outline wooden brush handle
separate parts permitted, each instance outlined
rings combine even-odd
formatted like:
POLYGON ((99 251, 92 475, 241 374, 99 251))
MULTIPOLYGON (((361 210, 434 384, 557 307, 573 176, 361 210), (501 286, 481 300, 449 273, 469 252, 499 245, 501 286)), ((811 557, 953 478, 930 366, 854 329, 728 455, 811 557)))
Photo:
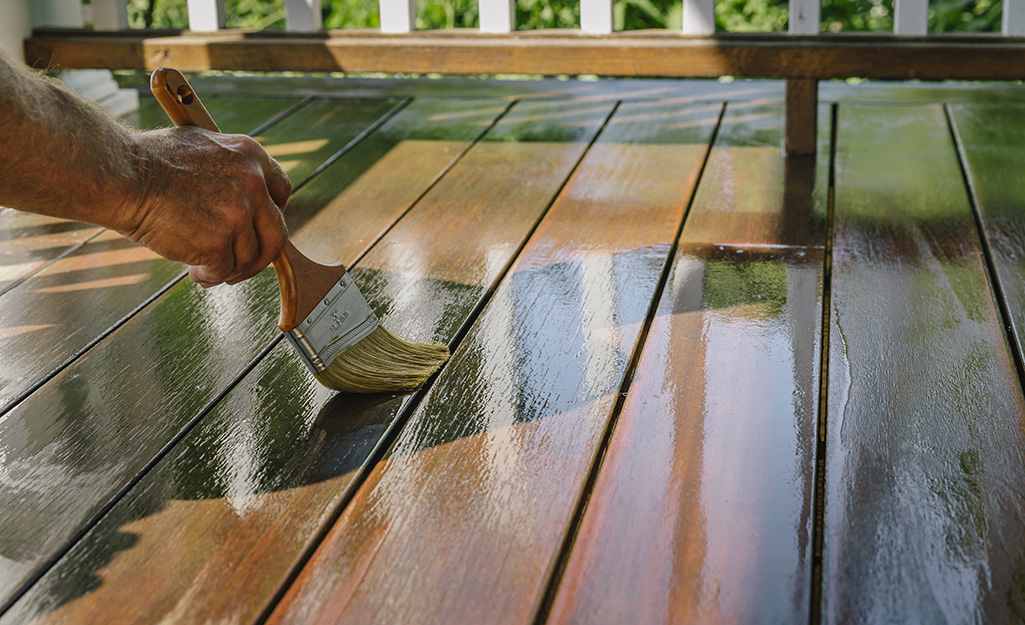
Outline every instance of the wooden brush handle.
MULTIPOLYGON (((278 327, 283 331, 294 330, 311 312, 346 271, 344 264, 324 265, 315 262, 305 256, 288 240, 285 247, 273 262, 281 293, 281 309, 278 327), (298 275, 302 278, 301 289, 298 275)), ((155 70, 151 77, 151 90, 175 126, 193 125, 215 132, 221 132, 184 76, 178 70, 162 67, 155 70)))

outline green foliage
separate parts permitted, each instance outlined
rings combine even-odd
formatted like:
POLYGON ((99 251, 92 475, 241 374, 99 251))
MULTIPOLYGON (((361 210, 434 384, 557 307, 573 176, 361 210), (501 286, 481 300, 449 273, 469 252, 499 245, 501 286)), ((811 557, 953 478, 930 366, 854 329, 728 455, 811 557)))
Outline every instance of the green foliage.
POLYGON ((355 28, 378 28, 380 24, 379 8, 377 0, 326 0, 322 2, 322 7, 326 9, 323 21, 324 27, 330 29, 355 28))
POLYGON ((893 0, 823 0, 822 13, 822 22, 824 29, 832 32, 849 31, 893 31, 893 0))
POLYGON ((775 0, 717 0, 715 7, 716 23, 717 29, 733 32, 774 32, 786 30, 788 21, 788 3, 775 0))
MULTIPOLYGON (((1001 0, 931 0, 929 12, 929 32, 976 32, 999 31, 1001 16, 1001 0)), ((716 24, 718 29, 733 32, 773 32, 786 30, 788 5, 786 0, 716 0, 716 24)), ((830 31, 891 31, 893 26, 893 0, 822 0, 822 29, 830 31)), ((616 30, 680 28, 682 21, 682 0, 613 0, 613 25, 616 30)), ((516 25, 521 30, 549 28, 577 28, 580 22, 578 0, 516 0, 516 25)), ((452 28, 476 28, 479 23, 477 0, 417 0, 417 27, 423 29, 452 28)), ((186 0, 129 0, 129 21, 132 28, 187 28, 186 0)), ((284 28, 284 0, 226 0, 229 28, 284 28)), ((323 0, 324 27, 329 28, 377 28, 380 22, 377 0, 323 0)))

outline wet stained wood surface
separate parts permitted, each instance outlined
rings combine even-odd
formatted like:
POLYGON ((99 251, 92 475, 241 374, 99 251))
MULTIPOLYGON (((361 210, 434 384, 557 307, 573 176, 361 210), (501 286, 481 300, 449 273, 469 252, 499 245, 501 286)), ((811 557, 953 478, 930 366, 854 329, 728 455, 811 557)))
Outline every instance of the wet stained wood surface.
MULTIPOLYGON (((4 478, 0 486, 0 525, 5 526, 3 549, 0 558, 0 596, 6 600, 158 452, 274 338, 278 295, 271 287, 277 282, 270 271, 240 288, 203 291, 182 280, 19 403, 8 408, 0 418, 0 440, 20 442, 15 448, 4 448, 4 478)), ((328 141, 338 149, 395 105, 390 101, 352 101, 327 102, 338 110, 326 128, 328 141)), ((106 314, 107 305, 120 306, 118 298, 103 298, 87 315, 79 314, 83 292, 72 287, 42 293, 64 300, 66 325, 76 328, 106 314)), ((65 348, 59 340, 53 346, 41 341, 4 354, 5 376, 23 387, 32 382, 21 373, 34 364, 34 356, 65 348)), ((116 270, 121 255, 140 255, 151 263, 163 264, 143 248, 114 240, 110 244, 122 247, 100 268, 116 270)), ((268 146, 293 143, 270 128, 264 136, 268 146)), ((32 333, 23 333, 3 342, 4 350, 22 337, 32 338, 32 333)), ((21 285, 28 289, 45 277, 41 275, 21 285)), ((326 106, 310 109, 323 120, 326 106)), ((57 306, 50 302, 48 309, 32 311, 38 316, 57 306)), ((316 125, 294 122, 309 132, 316 125)), ((20 298, 6 297, 0 301, 17 303, 20 298)), ((110 323, 102 322, 97 331, 106 330, 110 323)), ((181 266, 165 263, 180 274, 181 266)), ((298 164, 300 168, 312 170, 315 166, 298 164)))
POLYGON ((619 107, 433 387, 303 571, 269 622, 314 622, 529 623, 543 595, 607 421, 700 167, 719 112, 718 107, 629 103, 619 107), (393 514, 397 507, 413 511, 412 516, 393 514), (413 521, 415 532, 399 529, 413 521), (432 573, 440 565, 445 575, 432 573))
MULTIPOLYGON (((454 357, 421 393, 347 396, 320 387, 276 333, 277 284, 270 270, 241 285, 203 290, 182 279, 183 268, 98 228, 0 209, 0 623, 592 623, 1013 622, 1025 617, 1025 407, 1018 365, 1023 336, 1025 188, 1019 179, 1025 130, 1012 88, 822 86, 817 157, 783 157, 782 87, 777 83, 390 80, 203 78, 197 87, 222 130, 253 133, 283 165, 296 187, 285 217, 296 244, 319 261, 343 261, 387 326, 406 336, 450 344, 454 357)), ((146 97, 135 123, 145 129, 169 124, 146 97)))
POLYGON ((783 107, 730 103, 685 227, 669 277, 584 516, 549 618, 549 623, 794 623, 807 622, 811 573, 812 500, 819 361, 822 271, 828 186, 828 115, 820 133, 820 158, 786 162, 778 147, 782 139, 783 107))
POLYGON ((984 265, 984 258, 944 111, 937 105, 912 107, 841 106, 837 131, 835 227, 831 297, 822 614, 825 622, 1014 622, 1023 618, 1023 603, 1025 444, 1022 390, 984 265))

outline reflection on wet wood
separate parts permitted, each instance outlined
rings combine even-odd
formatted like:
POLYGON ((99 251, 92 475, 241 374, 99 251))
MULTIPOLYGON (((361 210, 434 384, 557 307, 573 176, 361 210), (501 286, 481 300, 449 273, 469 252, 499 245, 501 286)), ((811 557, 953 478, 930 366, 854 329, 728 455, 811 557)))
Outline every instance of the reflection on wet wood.
POLYGON ((824 210, 828 190, 829 110, 820 110, 818 161, 802 158, 785 165, 781 147, 783 112, 780 106, 729 105, 680 241, 680 249, 594 487, 547 622, 552 623, 806 623, 811 574, 811 509, 819 371, 822 266, 825 237, 824 210))
POLYGON ((0 408, 7 405, 53 369, 73 356, 144 301, 180 275, 182 266, 165 260, 114 232, 105 231, 71 254, 53 263, 42 272, 11 290, 8 297, 0 298, 0 332, 12 328, 35 326, 35 331, 19 332, 0 343, 0 408), (134 275, 130 283, 117 282, 134 275))
POLYGON ((979 106, 955 105, 950 107, 950 114, 964 160, 967 174, 978 208, 996 274, 1019 354, 1025 349, 1025 209, 1025 182, 1020 175, 1020 165, 1025 159, 1025 126, 1021 123, 1025 110, 1020 106, 979 106))
MULTIPOLYGON (((279 295, 273 272, 267 271, 239 286, 203 290, 185 281, 175 286, 10 411, 0 417, 0 448, 5 470, 0 481, 0 604, 7 601, 22 584, 212 399, 277 335, 275 320, 279 295)), ((22 385, 31 384, 29 365, 44 369, 42 361, 70 341, 62 339, 54 346, 53 330, 31 322, 50 314, 42 306, 58 315, 54 323, 85 338, 91 323, 93 337, 111 325, 103 316, 122 306, 125 312, 114 313, 115 320, 140 302, 109 296, 112 289, 135 289, 131 286, 107 287, 90 291, 27 292, 24 297, 0 299, 0 306, 30 298, 38 306, 19 312, 29 323, 18 323, 18 334, 0 344, 6 350, 16 343, 20 349, 0 357, 5 377, 22 385), (88 297, 98 302, 90 309, 82 304, 88 297), (48 338, 33 343, 35 336, 48 338)), ((89 256, 87 246, 51 266, 47 271, 17 289, 59 285, 70 277, 69 284, 161 271, 180 272, 181 265, 150 259, 151 267, 140 267, 139 258, 152 258, 146 250, 122 240, 103 240, 113 251, 102 263, 89 256), (53 273, 53 284, 44 281, 53 273)), ((394 105, 390 102, 339 101, 317 108, 302 107, 294 116, 306 133, 318 134, 318 119, 328 119, 319 134, 328 138, 332 154, 394 105)), ((278 123, 264 135, 270 145, 297 136, 294 129, 278 123)), ((310 172, 320 163, 303 160, 298 169, 310 172)), ((308 156, 314 160, 323 157, 324 149, 308 156)))
POLYGON ((841 106, 839 116, 830 348, 823 582, 823 621, 830 623, 863 622, 1014 622, 1022 619, 1022 582, 1025 571, 1025 519, 1020 491, 1025 480, 1025 438, 1022 426, 1025 405, 986 277, 967 196, 943 111, 939 106, 874 107, 841 106))
MULTIPOLYGON (((43 623, 62 619, 124 622, 248 620, 261 609, 291 565, 329 517, 342 492, 408 396, 340 396, 318 385, 284 344, 279 344, 192 432, 51 571, 8 613, 13 622, 36 616, 43 623), (152 575, 140 576, 137 567, 146 561, 152 575), (126 605, 124 597, 149 597, 126 605)), ((505 161, 478 145, 447 173, 459 190, 472 189, 478 200, 459 203, 436 185, 407 218, 428 210, 434 218, 415 240, 396 227, 364 259, 378 270, 354 269, 354 276, 390 328, 447 342, 511 259, 511 250, 502 260, 494 250, 517 249, 612 108, 606 105, 580 114, 579 107, 546 104, 516 106, 493 132, 513 140, 562 128, 563 143, 547 144, 546 169, 510 150, 505 161), (423 245, 442 254, 458 239, 462 250, 476 249, 475 259, 494 261, 475 284, 448 284, 427 273, 403 275, 401 266, 391 267, 378 247, 401 259, 398 245, 388 243, 394 235, 416 251, 423 245), (498 189, 532 176, 534 190, 529 199, 471 184, 489 169, 498 189), (465 222, 506 214, 506 230, 478 232, 464 227, 465 222), (418 325, 402 322, 415 314, 418 325), (399 294, 412 300, 395 303, 399 294)), ((448 136, 470 140, 505 107, 477 101, 450 104, 414 103, 382 128, 377 152, 352 150, 296 195, 295 202, 313 214, 319 201, 335 223, 369 225, 372 215, 395 215, 463 148, 438 142, 433 159, 426 159, 425 143, 444 125, 448 136), (384 170, 361 161, 368 158, 385 160, 393 150, 411 158, 384 170), (361 198, 391 198, 392 205, 357 201, 361 198), (334 202, 327 180, 335 180, 334 195, 349 199, 334 202), (400 147, 405 139, 418 145, 413 151, 400 147), (347 186, 364 169, 358 183, 347 186)), ((335 254, 351 259, 375 232, 345 234, 335 254)), ((317 229, 302 228, 307 244, 318 247, 317 229)), ((328 240, 339 240, 337 228, 323 232, 328 240)))
MULTIPOLYGON (((296 188, 320 165, 383 115, 400 104, 399 100, 314 100, 255 137, 281 165, 296 188)), ((215 109, 210 106, 211 115, 217 120, 215 109)))
MULTIPOLYGON (((718 108, 630 102, 621 106, 591 149, 441 375, 412 416, 383 462, 376 467, 272 616, 269 622, 529 623, 546 586, 617 393, 705 153, 718 108)), ((426 259, 415 266, 435 266, 448 280, 468 284, 472 264, 426 259)), ((495 226, 480 220, 469 231, 495 226)), ((381 252, 403 260, 386 245, 381 252)), ((500 143, 482 151, 490 157, 500 143)))
POLYGON ((4 294, 20 281, 38 271, 63 254, 67 253, 99 233, 100 229, 92 225, 18 211, 0 207, 0 295, 4 294))
POLYGON ((382 224, 393 222, 403 215, 425 190, 454 163, 479 135, 507 108, 508 104, 491 100, 442 100, 418 99, 360 143, 348 154, 311 181, 289 204, 287 219, 293 242, 309 256, 324 263, 342 262, 348 265, 374 242, 382 224))

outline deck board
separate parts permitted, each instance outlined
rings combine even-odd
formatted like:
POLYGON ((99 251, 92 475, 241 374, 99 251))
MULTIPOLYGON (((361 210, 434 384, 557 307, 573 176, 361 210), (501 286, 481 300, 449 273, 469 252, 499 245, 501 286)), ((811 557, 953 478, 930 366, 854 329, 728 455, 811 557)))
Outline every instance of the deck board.
POLYGON ((541 600, 608 419, 701 166, 720 107, 659 103, 624 103, 617 110, 435 384, 286 595, 269 623, 349 622, 488 623, 531 623, 541 600))
POLYGON ((551 624, 650 623, 807 623, 811 574, 812 495, 819 380, 821 299, 829 159, 829 111, 820 111, 819 158, 787 163, 780 149, 783 124, 782 106, 730 104, 682 234, 671 274, 599 473, 547 622, 551 624))
MULTIPOLYGON (((363 399, 333 393, 317 385, 283 342, 227 396, 180 445, 6 616, 16 622, 36 614, 48 618, 97 619, 106 622, 154 621, 163 618, 195 622, 255 616, 296 559, 319 530, 383 432, 410 396, 373 396, 363 399), (82 593, 49 615, 47 602, 57 588, 70 588, 82 593), (132 610, 124 608, 128 598, 144 592, 154 599, 132 610), (138 566, 166 565, 151 577, 139 577, 138 566), (256 470, 240 481, 232 468, 246 465, 256 470), (119 551, 123 534, 136 535, 138 543, 119 551), (185 601, 189 610, 176 610, 185 601)), ((428 193, 362 261, 373 269, 353 268, 354 277, 390 327, 407 334, 448 342, 493 284, 551 200, 612 106, 539 105, 518 105, 428 193), (405 259, 429 249, 442 256, 456 252, 479 272, 458 282, 445 282, 446 274, 409 268, 405 259), (394 310, 400 297, 439 302, 431 309, 394 310), (533 188, 520 195, 509 193, 528 177, 533 188), (549 138, 518 147, 515 139, 549 138)), ((384 151, 369 154, 354 149, 296 195, 296 203, 309 208, 320 202, 335 223, 367 225, 372 215, 392 215, 418 194, 447 163, 438 159, 429 172, 424 161, 424 143, 445 124, 450 124, 449 141, 434 145, 439 155, 452 160, 459 152, 450 140, 461 135, 468 142, 506 109, 503 102, 455 102, 443 113, 436 102, 414 103, 381 129, 386 137, 368 144, 384 151), (349 186, 371 154, 390 167, 372 167, 349 186), (389 156, 392 149, 413 159, 406 169, 389 156), (393 197, 395 206, 369 203, 372 197, 393 197), (406 198, 399 197, 395 187, 406 189, 406 198), (402 149, 403 135, 413 144, 402 149), (330 180, 339 199, 330 196, 330 180)), ((316 249, 339 235, 309 222, 296 235, 316 249)), ((357 256, 369 235, 349 232, 338 251, 344 260, 357 256)))
MULTIPOLYGON (((4 528, 0 552, 0 602, 6 603, 17 589, 146 464, 278 334, 275 323, 278 294, 275 277, 270 270, 236 288, 202 289, 182 280, 24 400, 0 416, 0 440, 4 441, 5 478, 0 484, 0 527, 4 528)), ((295 115, 295 126, 274 126, 264 136, 269 145, 286 145, 295 127, 317 134, 317 119, 327 119, 321 136, 328 144, 306 154, 317 160, 341 148, 368 125, 395 106, 393 101, 332 101, 329 107, 302 108, 295 115), (309 110, 319 117, 303 119, 309 110)), ((100 306, 84 316, 74 303, 84 292, 39 293, 39 297, 65 297, 64 314, 77 325, 98 324, 97 334, 111 325, 101 314, 110 307, 100 306)), ((7 378, 16 381, 31 361, 23 352, 8 352, 2 360, 7 378)), ((21 344, 21 350, 45 356, 65 346, 41 341, 35 345, 21 344)), ((311 172, 318 163, 308 163, 304 154, 295 155, 296 169, 311 172)), ((36 332, 13 337, 0 344, 6 350, 23 335, 29 341, 36 332)), ((150 253, 131 243, 128 254, 150 253)), ((23 299, 0 297, 0 307, 23 299)), ((180 274, 180 265, 166 263, 180 274)), ((20 285, 27 288, 41 278, 20 285)), ((70 255, 68 263, 82 255, 70 255)))
POLYGON ((949 110, 953 127, 956 132, 968 179, 988 246, 1019 356, 1025 346, 1025 206, 1025 183, 1018 174, 1025 157, 1025 126, 1020 122, 1025 109, 1015 105, 985 106, 952 105, 949 110))
POLYGON ((822 618, 826 622, 1009 622, 1022 619, 1020 587, 1025 551, 1025 513, 1020 492, 1025 481, 1025 403, 989 286, 965 187, 943 110, 935 106, 841 106, 838 121, 834 257, 832 278, 822 618))
MULTIPOLYGON (((1022 349, 1024 183, 1017 179, 1025 128, 1015 85, 821 85, 820 99, 838 103, 838 143, 830 146, 830 105, 820 109, 818 158, 785 160, 781 151, 781 82, 402 80, 220 77, 198 79, 198 89, 223 130, 254 132, 287 165, 296 187, 285 218, 298 246, 322 261, 343 260, 389 328, 456 348, 455 358, 422 394, 356 396, 319 387, 276 333, 277 287, 270 271, 234 288, 198 289, 170 264, 95 228, 0 208, 0 371, 42 386, 0 415, 0 623, 272 622, 519 623, 686 622, 1010 622, 1025 618, 1021 562, 1025 562, 1025 401, 1013 354, 1022 349), (725 101, 725 113, 673 257, 669 253, 715 119, 725 101), (123 324, 115 312, 174 285, 123 324), (93 341, 95 346, 63 370, 60 359, 93 341), (824 258, 829 228, 836 228, 832 264, 824 258), (9 603, 35 571, 45 572, 17 601, 9 603)), ((145 96, 138 123, 167 126, 162 111, 145 96)))

